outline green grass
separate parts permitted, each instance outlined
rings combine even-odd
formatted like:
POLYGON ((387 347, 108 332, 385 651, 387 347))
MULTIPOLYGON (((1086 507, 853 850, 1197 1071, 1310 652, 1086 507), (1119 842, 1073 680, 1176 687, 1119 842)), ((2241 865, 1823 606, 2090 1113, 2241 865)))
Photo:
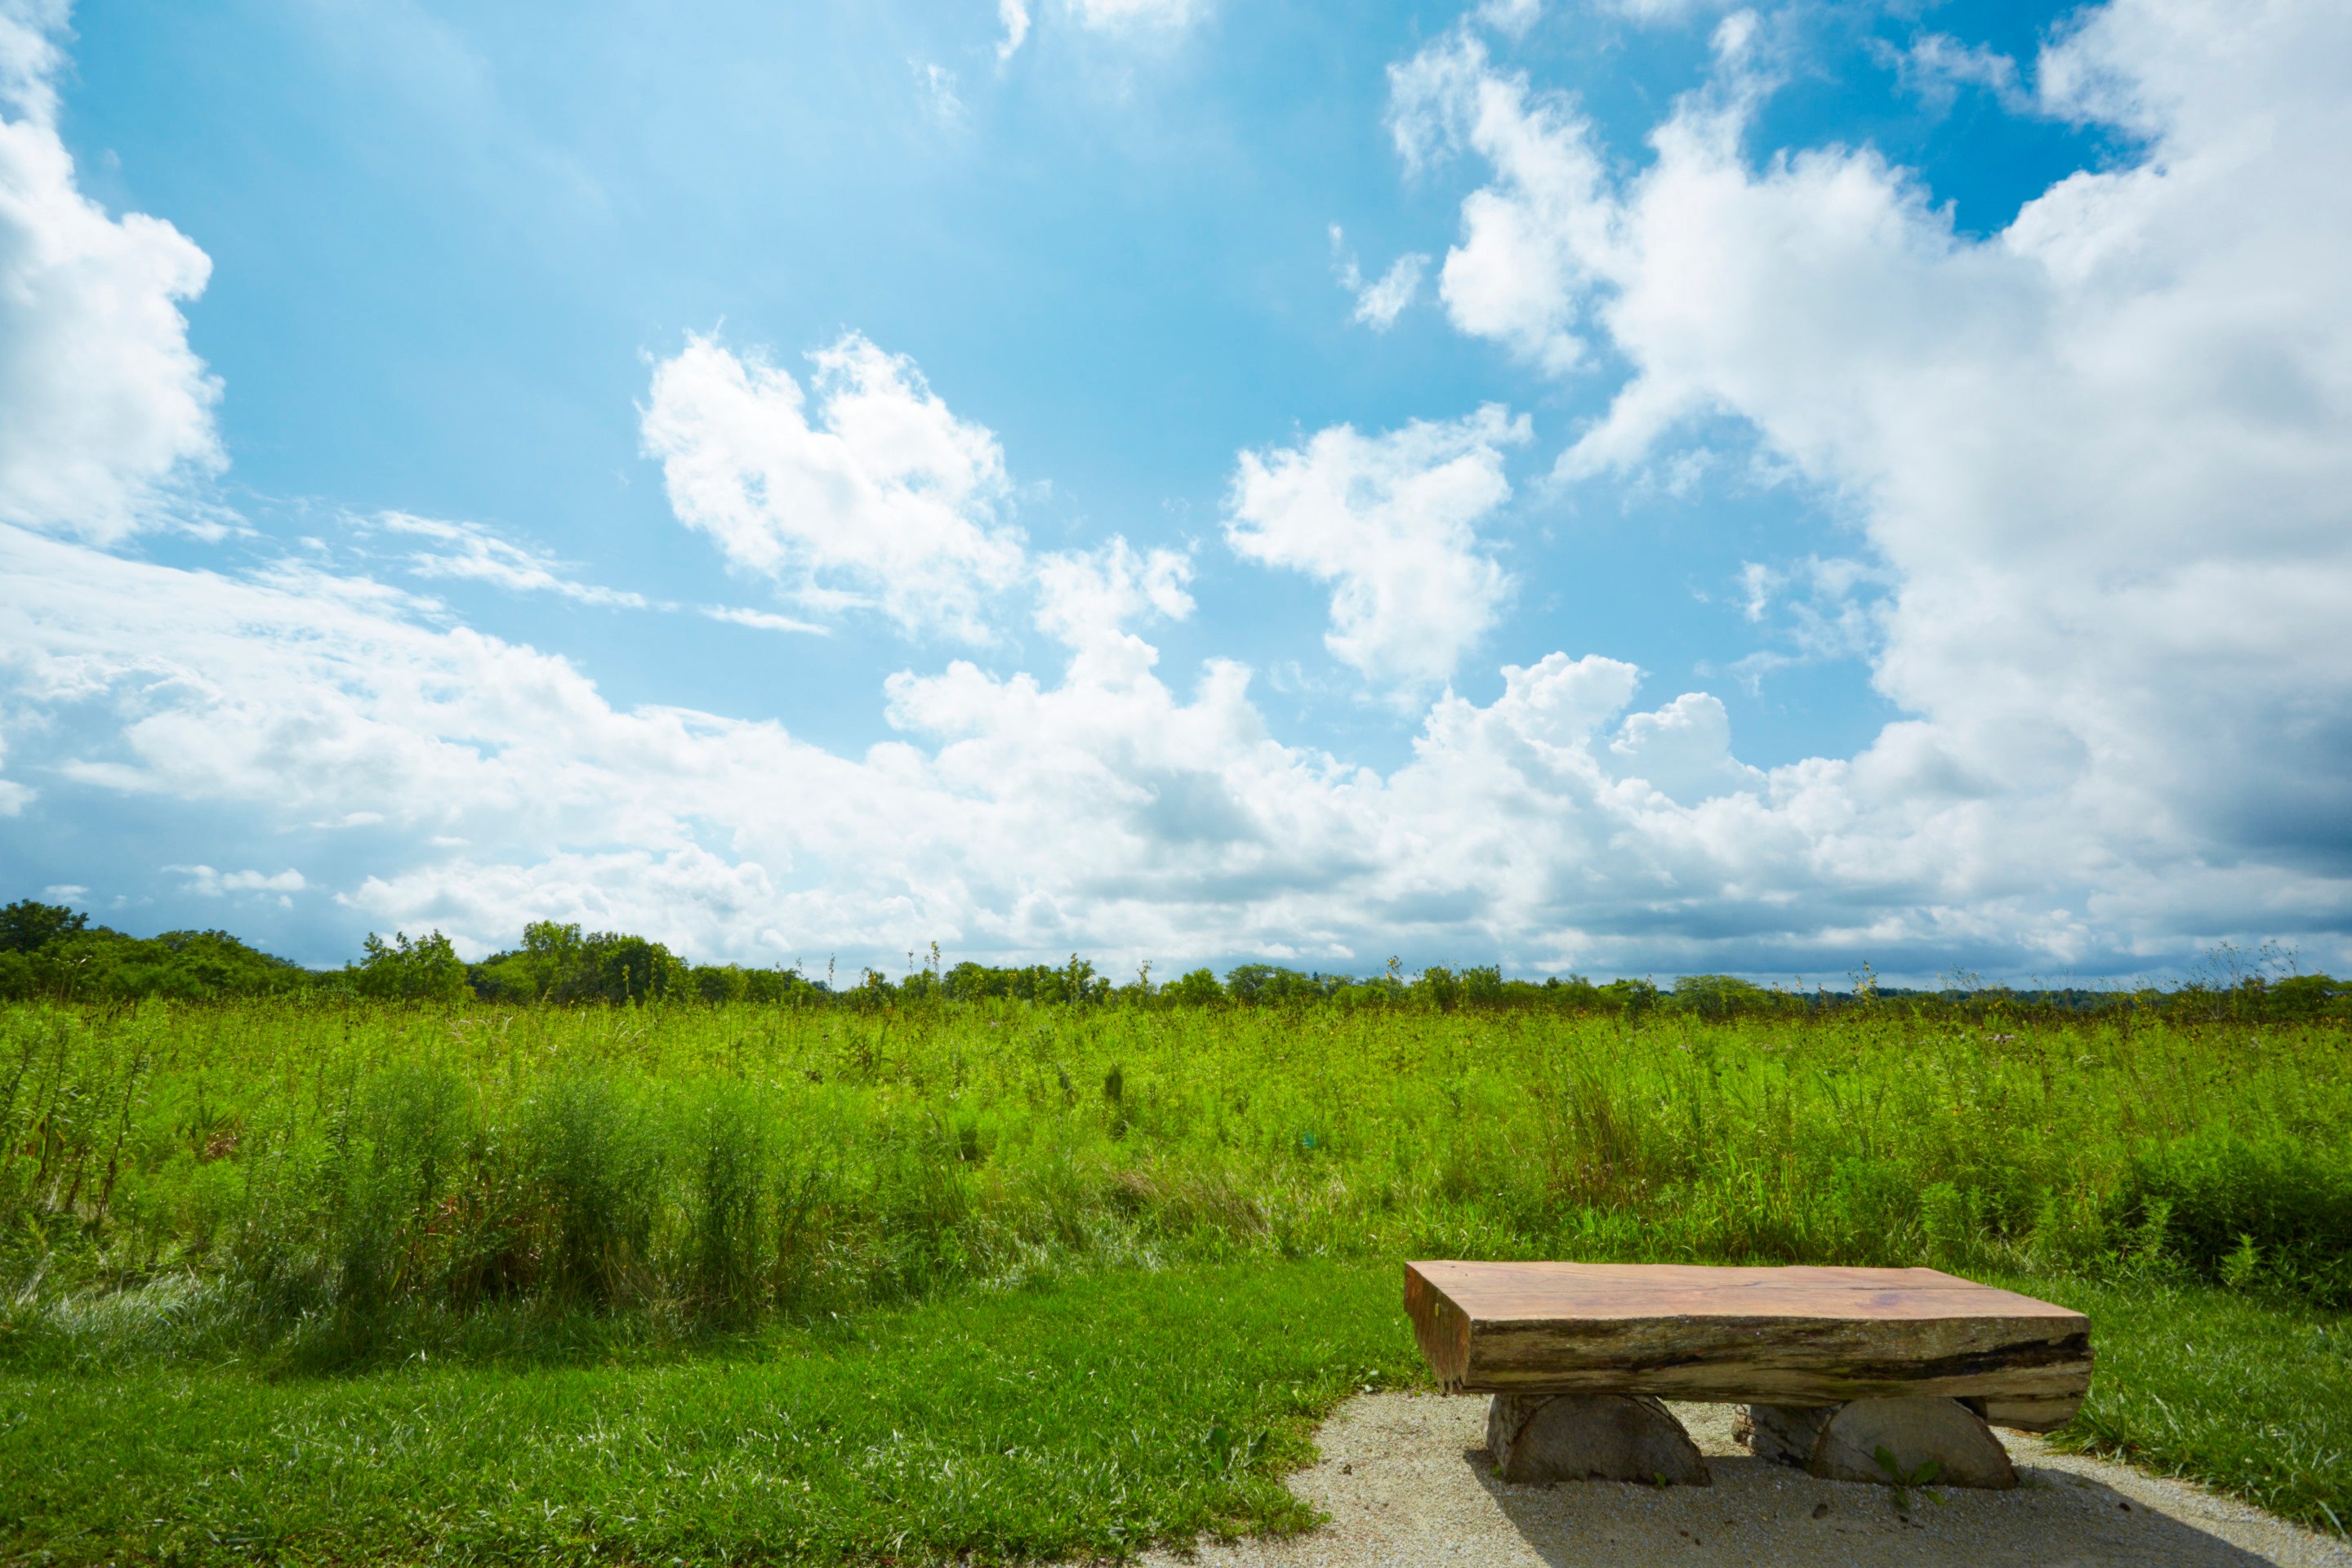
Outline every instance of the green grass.
POLYGON ((0 1379, 0 1560, 72 1563, 128 1559, 178 1563, 415 1561, 566 1562, 927 1561, 1121 1553, 1150 1542, 1312 1523, 1277 1478, 1308 1458, 1310 1428, 1347 1392, 1418 1375, 1393 1269, 1297 1265, 1097 1277, 1033 1292, 961 1296, 820 1331, 774 1331, 685 1359, 589 1366, 449 1365, 425 1360, 352 1376, 270 1378, 247 1371, 149 1362, 122 1369, 0 1379))
POLYGON ((2123 1458, 2144 1468, 2204 1481, 2287 1517, 2341 1537, 2352 1517, 2352 1316, 2296 1304, 2252 1300, 2212 1288, 2071 1281, 2056 1284, 2010 1281, 2091 1315, 2098 1368, 2083 1414, 2057 1439, 2062 1446, 2123 1458))
POLYGON ((765 1007, 511 1008, 262 1004, 0 1010, 0 1561, 227 1558, 929 1558, 1111 1552, 1145 1539, 1301 1522, 1276 1479, 1313 1415, 1365 1372, 1405 1374, 1394 1264, 1408 1256, 1928 1264, 2016 1282, 2093 1311, 2102 1373, 2074 1440, 2200 1477, 2322 1526, 2352 1514, 2352 1401, 2341 1309, 2352 1297, 2352 1034, 2339 1021, 2281 1025, 2108 1014, 2005 1022, 1891 1005, 1764 1018, 950 1005, 871 1013, 765 1007))
MULTIPOLYGON (((1026 1291, 961 1295, 803 1330, 771 1330, 689 1345, 604 1342, 594 1323, 562 1342, 479 1340, 465 1361, 416 1345, 406 1361, 346 1375, 287 1374, 151 1356, 0 1375, 0 1562, 55 1563, 448 1561, 493 1563, 998 1561, 1123 1554, 1149 1544, 1314 1523, 1279 1478, 1308 1458, 1313 1424, 1358 1388, 1426 1385, 1401 1315, 1394 1267, 1306 1262, 1083 1276, 1026 1291)), ((2011 1279, 2094 1314, 2101 1372, 2084 1417, 2061 1440, 2218 1483, 2289 1516, 2329 1529, 2352 1498, 2352 1332, 2342 1317, 2193 1288, 2011 1279)))

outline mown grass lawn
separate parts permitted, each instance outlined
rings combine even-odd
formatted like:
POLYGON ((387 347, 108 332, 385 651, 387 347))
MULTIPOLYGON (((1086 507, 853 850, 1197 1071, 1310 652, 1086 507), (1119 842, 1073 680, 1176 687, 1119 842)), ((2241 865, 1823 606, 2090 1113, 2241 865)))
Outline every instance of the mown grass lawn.
MULTIPOLYGON (((1310 1458, 1313 1425, 1355 1389, 1420 1384, 1393 1266, 1313 1261, 1095 1275, 1026 1292, 958 1295, 808 1329, 773 1330, 696 1351, 560 1366, 419 1359, 356 1374, 320 1377, 163 1360, 0 1374, 0 1559, 13 1563, 443 1561, 499 1563, 921 1562, 1119 1555, 1154 1542, 1312 1524, 1280 1477, 1310 1458)), ((2273 1305, 2212 1289, 2003 1280, 2092 1312, 2101 1366, 2094 1399, 2069 1440, 2210 1479, 2323 1528, 2352 1506, 2352 1337, 2342 1316, 2273 1305)))
POLYGON ((418 1363, 352 1376, 268 1378, 242 1369, 163 1364, 0 1379, 0 1557, 12 1561, 325 1562, 432 1559, 506 1562, 856 1562, 1118 1554, 1150 1542, 1313 1522, 1278 1478, 1308 1458, 1314 1423, 1350 1390, 1417 1375, 1391 1268, 1265 1266, 1097 1277, 1040 1291, 954 1297, 822 1331, 776 1331, 673 1363, 546 1368, 418 1363))

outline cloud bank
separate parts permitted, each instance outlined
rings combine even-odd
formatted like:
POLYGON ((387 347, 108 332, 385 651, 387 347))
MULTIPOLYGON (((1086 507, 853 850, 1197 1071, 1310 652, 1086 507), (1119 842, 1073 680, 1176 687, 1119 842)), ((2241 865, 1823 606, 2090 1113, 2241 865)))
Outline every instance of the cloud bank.
POLYGON ((1653 132, 1650 167, 1622 184, 1601 179, 1591 127, 1455 36, 1397 73, 1401 144, 1468 148, 1495 176, 1463 205, 1463 237, 1444 262, 1445 300, 1456 327, 1558 364, 1572 322, 1591 321, 1634 370, 1607 414, 1559 457, 1564 482, 1641 464, 1691 419, 1736 416, 1803 474, 1859 506, 1869 542, 1892 581, 1874 680, 1911 714, 1853 765, 1974 780, 1937 818, 1953 827, 1985 814, 1971 840, 2019 886, 2065 867, 2089 911, 2123 910, 2113 879, 2243 889, 2208 918, 2340 908, 2352 840, 2345 780, 2352 775, 2352 651, 2339 607, 2351 600, 2352 275, 2335 263, 2352 241, 2352 206, 2330 152, 2352 128, 2352 99, 2311 63, 2352 50, 2352 16, 2328 5, 2268 5, 2253 26, 2241 8, 2190 0, 2116 0, 2045 48, 2036 72, 2042 112, 2106 123, 2147 141, 2137 163, 2061 180, 1986 241, 1964 239, 1915 179, 1865 150, 1800 151, 1756 166, 1744 145, 1762 87, 1746 73, 1739 17, 1718 33, 1719 76, 1653 132))

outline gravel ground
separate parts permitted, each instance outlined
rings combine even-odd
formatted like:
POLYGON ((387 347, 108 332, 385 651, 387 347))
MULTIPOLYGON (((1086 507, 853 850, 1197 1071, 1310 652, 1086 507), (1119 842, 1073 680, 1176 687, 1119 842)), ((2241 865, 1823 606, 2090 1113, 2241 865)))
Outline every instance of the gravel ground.
POLYGON ((1675 1405, 1675 1409, 1709 1459, 1713 1486, 1666 1489, 1592 1480, 1545 1488, 1496 1481, 1484 1443, 1485 1398, 1378 1394, 1352 1400, 1318 1434, 1323 1460, 1292 1479, 1295 1491, 1331 1516, 1329 1525, 1303 1537, 1204 1548, 1190 1560, 1156 1553, 1147 1563, 1205 1568, 1370 1568, 1376 1565, 1706 1565, 1853 1564, 2214 1565, 2289 1564, 2352 1568, 2352 1549, 2204 1489, 2096 1459, 2056 1453, 2031 1436, 2002 1431, 2022 1483, 2012 1492, 1942 1491, 1943 1506, 1915 1498, 1907 1521, 1897 1515, 1889 1489, 1822 1480, 1751 1457, 1731 1438, 1732 1405, 1675 1405))

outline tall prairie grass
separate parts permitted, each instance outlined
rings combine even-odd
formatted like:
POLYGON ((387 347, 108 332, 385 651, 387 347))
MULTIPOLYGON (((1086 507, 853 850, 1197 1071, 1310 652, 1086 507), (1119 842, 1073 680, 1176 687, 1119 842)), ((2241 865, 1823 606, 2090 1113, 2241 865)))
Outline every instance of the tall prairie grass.
POLYGON ((2352 1038, 2340 1022, 2255 1025, 2111 1015, 2005 1026, 1886 1005, 1789 1017, 1103 1008, 943 1003, 873 1013, 762 1006, 505 1008, 259 1001, 88 1009, 27 1002, 0 1011, 0 1356, 89 1353, 126 1335, 163 1349, 288 1347, 362 1358, 439 1327, 532 1314, 689 1326, 836 1313, 965 1284, 1034 1282, 1068 1269, 1298 1257, 1502 1256, 1930 1264, 1983 1271, 2164 1274, 2340 1305, 2352 1296, 2352 1038))

